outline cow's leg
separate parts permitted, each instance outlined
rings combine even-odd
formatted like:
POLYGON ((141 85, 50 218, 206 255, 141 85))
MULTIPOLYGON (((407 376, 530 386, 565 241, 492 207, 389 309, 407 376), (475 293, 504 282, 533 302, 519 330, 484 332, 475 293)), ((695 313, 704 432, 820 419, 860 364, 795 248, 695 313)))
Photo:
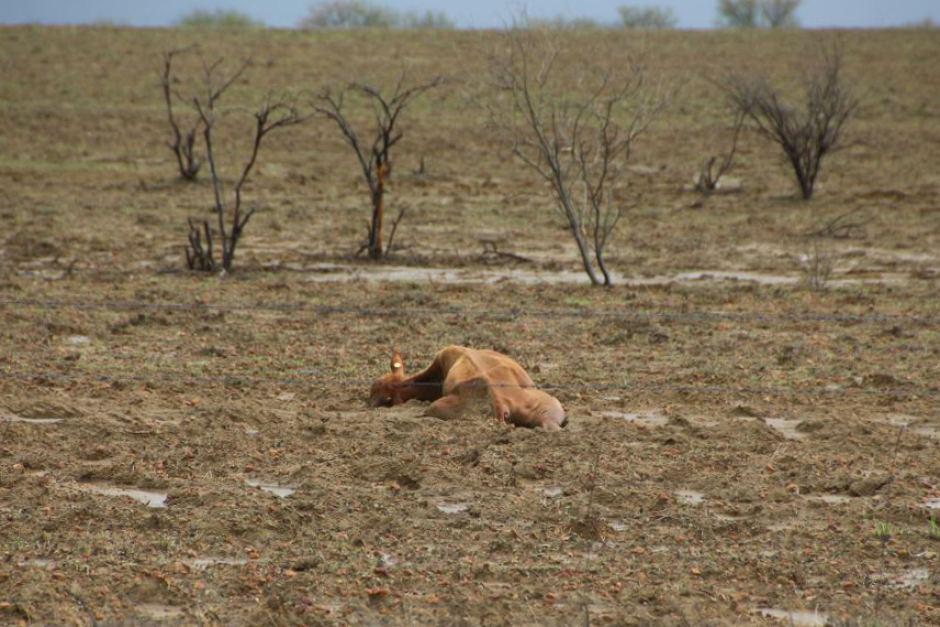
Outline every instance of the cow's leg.
POLYGON ((429 405, 425 412, 426 415, 445 420, 449 420, 459 417, 464 407, 463 400, 457 395, 451 394, 440 398, 429 405))
POLYGON ((413 398, 424 401, 434 401, 441 398, 444 378, 446 374, 439 354, 426 369, 405 379, 401 385, 402 395, 409 399, 413 398))
POLYGON ((478 376, 460 382, 453 390, 469 402, 481 402, 488 403, 497 421, 501 423, 506 423, 510 415, 510 410, 507 400, 506 390, 502 388, 494 389, 494 384, 488 377, 478 376))

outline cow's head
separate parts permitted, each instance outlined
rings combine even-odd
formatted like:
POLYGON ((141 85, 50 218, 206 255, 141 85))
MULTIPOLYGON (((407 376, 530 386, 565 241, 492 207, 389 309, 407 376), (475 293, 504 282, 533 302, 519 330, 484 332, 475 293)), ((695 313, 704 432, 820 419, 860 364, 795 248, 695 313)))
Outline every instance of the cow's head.
POLYGON ((389 407, 403 402, 401 395, 401 384, 405 377, 404 365, 401 355, 396 349, 393 353, 390 364, 391 368, 391 372, 381 377, 374 382, 371 388, 369 404, 375 408, 381 406, 389 407))

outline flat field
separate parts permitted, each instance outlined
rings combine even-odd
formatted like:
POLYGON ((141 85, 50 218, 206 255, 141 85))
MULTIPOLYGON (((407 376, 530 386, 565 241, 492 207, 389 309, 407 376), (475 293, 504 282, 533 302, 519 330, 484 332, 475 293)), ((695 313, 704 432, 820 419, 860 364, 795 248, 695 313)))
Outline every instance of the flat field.
POLYGON ((795 201, 793 181, 775 150, 750 132, 743 135, 736 172, 740 191, 703 198, 686 189, 704 156, 727 141, 729 121, 711 79, 730 69, 754 69, 796 85, 816 43, 833 33, 566 33, 572 45, 616 61, 643 55, 651 77, 677 92, 672 105, 635 147, 625 217, 609 259, 619 285, 592 289, 582 279, 571 241, 542 184, 510 157, 470 99, 497 33, 307 33, 275 31, 220 33, 102 28, 0 28, 0 219, 0 623, 451 624, 940 624, 940 531, 929 522, 940 513, 940 38, 935 30, 841 32, 847 76, 863 102, 846 135, 851 144, 825 163, 815 200, 795 201), (232 273, 222 278, 185 271, 186 217, 209 215, 211 186, 176 181, 158 78, 162 50, 198 42, 208 54, 256 61, 224 99, 222 166, 229 177, 244 154, 249 109, 272 87, 308 92, 341 78, 388 83, 406 63, 415 77, 443 73, 453 79, 407 112, 387 201, 391 215, 407 207, 392 257, 379 265, 355 257, 369 203, 352 154, 325 120, 269 137, 245 197, 263 209, 249 224, 232 273), (519 360, 568 410, 571 425, 559 434, 504 428, 482 413, 446 423, 425 417, 420 403, 370 411, 364 404, 370 381, 385 371, 392 346, 402 349, 408 369, 422 368, 439 348, 451 343, 501 350, 519 360), (805 234, 848 212, 856 228, 812 243, 805 234), (809 289, 806 269, 817 258, 834 267, 823 289, 809 289), (484 253, 485 241, 523 259, 484 253))

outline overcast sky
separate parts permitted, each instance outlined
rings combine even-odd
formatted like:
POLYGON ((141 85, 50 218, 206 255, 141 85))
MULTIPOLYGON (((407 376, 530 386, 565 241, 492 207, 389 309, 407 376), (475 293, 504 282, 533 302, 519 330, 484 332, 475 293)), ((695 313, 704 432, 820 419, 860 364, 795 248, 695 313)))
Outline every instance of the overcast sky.
MULTIPOLYGON (((305 13, 314 0, 0 0, 0 23, 84 23, 104 20, 135 26, 167 26, 183 15, 195 9, 237 9, 271 26, 292 27, 305 13)), ((614 21, 617 17, 616 7, 625 4, 639 6, 651 4, 672 7, 683 28, 706 28, 714 25, 716 0, 653 0, 649 1, 607 0, 541 0, 537 1, 493 0, 453 0, 446 2, 427 0, 386 0, 380 4, 404 10, 442 10, 462 27, 499 27, 524 6, 531 17, 551 17, 559 15, 570 17, 586 16, 602 21, 614 21)), ((940 0, 805 0, 798 14, 801 24, 808 27, 873 27, 894 26, 929 19, 940 23, 940 0)))

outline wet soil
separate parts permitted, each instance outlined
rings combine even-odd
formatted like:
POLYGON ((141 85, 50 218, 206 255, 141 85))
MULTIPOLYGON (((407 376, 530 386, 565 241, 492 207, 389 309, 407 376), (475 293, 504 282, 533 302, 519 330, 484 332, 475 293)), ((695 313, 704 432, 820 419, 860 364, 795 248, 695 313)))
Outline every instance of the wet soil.
MULTIPOLYGON (((683 190, 720 122, 718 95, 690 80, 683 105, 637 149, 634 197, 610 260, 619 284, 606 291, 585 285, 567 235, 532 177, 509 161, 452 89, 417 114, 405 138, 389 201, 411 207, 387 266, 354 259, 366 203, 346 147, 315 124, 265 146, 263 166, 248 193, 266 207, 250 224, 233 273, 221 278, 182 271, 186 217, 206 212, 209 186, 175 184, 153 72, 163 47, 188 43, 182 31, 0 28, 0 51, 9 80, 0 83, 1 131, 11 150, 0 162, 6 230, 0 243, 0 624, 703 624, 935 624, 940 622, 940 542, 929 523, 940 509, 940 301, 937 297, 940 183, 934 171, 940 129, 934 75, 938 40, 931 32, 847 33, 847 61, 871 97, 853 131, 858 143, 832 160, 813 203, 796 203, 784 168, 756 138, 743 139, 739 192, 702 199, 683 190), (413 371, 449 343, 500 350, 516 358, 568 410, 570 426, 558 433, 505 428, 480 410, 448 422, 427 418, 422 403, 372 410, 365 403, 369 383, 386 370, 393 346, 413 371), (855 207, 869 218, 861 235, 824 241, 834 261, 833 278, 820 290, 808 289, 805 273, 806 229, 855 207), (524 262, 484 251, 495 230, 524 262), (408 173, 426 155, 429 174, 408 173)), ((339 60, 365 76, 372 62, 349 34, 213 34, 205 43, 234 59, 247 48, 274 61, 233 90, 233 104, 298 76, 324 78, 339 60)), ((795 31, 753 39, 750 34, 663 34, 653 66, 668 80, 704 75, 703 58, 739 58, 797 77, 780 52, 807 42, 795 31)), ((390 35, 420 70, 479 71, 488 34, 390 35)), ((597 43, 619 55, 623 40, 604 34, 597 43)))

